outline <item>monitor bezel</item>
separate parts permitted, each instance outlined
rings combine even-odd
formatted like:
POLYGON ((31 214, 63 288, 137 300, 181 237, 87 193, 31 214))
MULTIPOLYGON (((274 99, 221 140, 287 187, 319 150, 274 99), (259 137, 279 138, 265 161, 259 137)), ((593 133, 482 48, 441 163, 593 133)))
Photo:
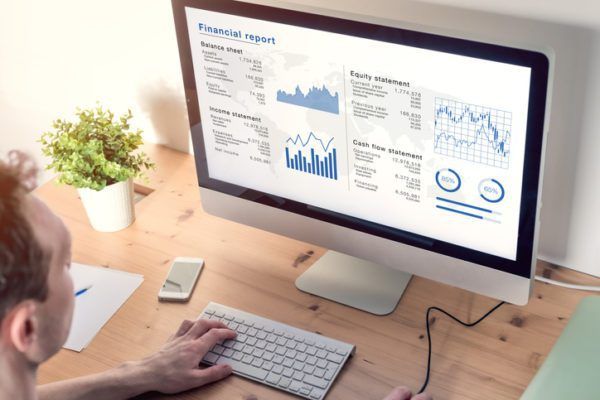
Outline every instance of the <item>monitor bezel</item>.
POLYGON ((534 51, 417 31, 268 6, 228 0, 172 0, 174 18, 187 103, 188 114, 195 155, 198 183, 202 187, 250 201, 342 226, 372 235, 406 244, 527 278, 531 278, 534 253, 539 188, 549 68, 549 60, 543 53, 534 51), (527 67, 531 69, 523 176, 516 260, 500 257, 447 242, 315 207, 307 204, 215 179, 209 177, 202 126, 185 11, 186 7, 201 9, 295 26, 375 40, 527 67))

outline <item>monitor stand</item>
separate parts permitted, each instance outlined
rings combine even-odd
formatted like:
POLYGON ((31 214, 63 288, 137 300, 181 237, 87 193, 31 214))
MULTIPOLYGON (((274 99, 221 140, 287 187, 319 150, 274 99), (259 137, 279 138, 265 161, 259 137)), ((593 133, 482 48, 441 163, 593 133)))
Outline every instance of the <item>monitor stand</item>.
POLYGON ((394 311, 412 276, 407 273, 357 258, 333 251, 328 251, 296 280, 296 287, 302 291, 312 294, 377 315, 387 315, 394 311))

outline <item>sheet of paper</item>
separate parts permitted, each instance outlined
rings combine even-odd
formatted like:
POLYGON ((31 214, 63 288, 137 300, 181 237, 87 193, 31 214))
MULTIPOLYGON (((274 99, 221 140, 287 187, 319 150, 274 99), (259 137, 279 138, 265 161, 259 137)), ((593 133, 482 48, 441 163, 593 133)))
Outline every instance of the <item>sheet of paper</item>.
POLYGON ((143 281, 143 276, 113 269, 90 266, 76 263, 72 263, 71 270, 75 291, 91 285, 90 289, 75 298, 75 308, 69 336, 63 347, 78 352, 86 347, 109 319, 113 316, 143 281))

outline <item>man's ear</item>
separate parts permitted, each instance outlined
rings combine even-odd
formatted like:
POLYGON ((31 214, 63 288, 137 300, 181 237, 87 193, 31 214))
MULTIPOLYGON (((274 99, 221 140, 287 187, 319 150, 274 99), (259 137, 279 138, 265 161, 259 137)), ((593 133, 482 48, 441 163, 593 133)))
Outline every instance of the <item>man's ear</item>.
POLYGON ((12 309, 4 319, 3 324, 7 324, 9 339, 16 350, 22 353, 27 353, 35 343, 38 332, 38 327, 36 315, 36 302, 28 300, 20 303, 12 309))

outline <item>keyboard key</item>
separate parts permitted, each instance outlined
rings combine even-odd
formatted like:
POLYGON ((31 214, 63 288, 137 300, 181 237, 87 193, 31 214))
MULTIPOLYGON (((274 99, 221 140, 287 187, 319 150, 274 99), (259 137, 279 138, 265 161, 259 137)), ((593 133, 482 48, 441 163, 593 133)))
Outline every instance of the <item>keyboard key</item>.
POLYGON ((238 329, 239 325, 239 324, 234 322, 230 322, 229 324, 228 322, 228 327, 232 330, 236 331, 238 329))
POLYGON ((317 389, 314 389, 310 396, 313 399, 318 399, 322 398, 323 394, 323 392, 317 389))
POLYGON ((232 357, 233 359, 237 361, 241 361, 243 358, 244 354, 240 352, 236 352, 232 357))
POLYGON ((275 385, 280 381, 281 377, 278 375, 271 373, 269 373, 266 380, 267 382, 272 384, 275 385))
POLYGON ((233 348, 233 347, 235 343, 235 341, 233 340, 226 340, 223 344, 224 347, 229 348, 233 348))
POLYGON ((297 345, 296 350, 303 353, 306 352, 307 348, 306 344, 305 344, 301 343, 303 344, 298 344, 298 347, 297 345))
POLYGON ((329 381, 333 378, 337 369, 333 368, 328 368, 324 376, 324 380, 325 379, 329 381))
POLYGON ((237 331, 239 333, 245 334, 248 330, 248 329, 249 328, 244 325, 239 325, 237 331))
POLYGON ((258 368, 262 367, 262 366, 264 362, 263 360, 259 358, 255 358, 252 362, 252 365, 258 368))
POLYGON ((304 382, 322 389, 324 389, 328 386, 329 382, 323 379, 318 378, 310 375, 306 375, 303 380, 304 382))
POLYGON ((266 338, 267 342, 271 343, 275 343, 277 339, 277 336, 271 333, 269 334, 268 334, 266 338))
POLYGON ((261 340, 260 340, 256 343, 256 347, 260 349, 265 349, 267 344, 265 341, 261 340))
POLYGON ((317 361, 316 357, 312 356, 308 356, 306 362, 308 364, 312 366, 312 365, 316 365, 317 361))
POLYGON ((269 352, 273 353, 276 350, 277 346, 275 344, 271 343, 269 343, 265 348, 266 351, 269 352))
POLYGON ((226 348, 222 354, 224 357, 231 358, 233 356, 234 352, 234 350, 228 348, 227 350, 226 348))
POLYGON ((284 337, 279 337, 276 342, 277 345, 280 346, 285 346, 286 342, 287 344, 287 339, 283 338, 284 337))
POLYGON ((287 348, 291 349, 295 349, 298 343, 293 340, 289 340, 286 345, 287 348))
POLYGON ((335 352, 337 349, 334 347, 330 345, 327 345, 326 348, 327 351, 330 352, 335 352))
POLYGON ((293 392, 297 392, 301 389, 303 385, 299 382, 295 381, 292 381, 289 387, 289 389, 293 392))
POLYGON ((253 328, 249 328, 251 329, 248 329, 247 334, 249 336, 254 337, 256 336, 258 332, 257 329, 253 328))
POLYGON ((283 388, 287 388, 290 384, 292 381, 290 379, 286 378, 282 378, 279 383, 279 386, 283 388))
POLYGON ((310 365, 305 365, 303 371, 304 372, 308 374, 313 374, 315 370, 315 367, 310 365))
POLYGON ((325 374, 326 371, 324 369, 318 368, 314 371, 313 375, 319 378, 323 378, 325 374))
POLYGON ((208 309, 204 311, 205 314, 212 315, 216 312, 215 311, 211 309, 208 309))
POLYGON ((235 322, 239 324, 243 324, 244 322, 244 320, 238 317, 236 317, 234 318, 234 322, 235 322))
POLYGON ((221 357, 217 363, 218 364, 227 364, 231 366, 236 372, 253 378, 262 381, 267 377, 268 372, 252 366, 245 364, 241 362, 221 357))
POLYGON ((333 353, 329 353, 327 356, 327 360, 338 364, 342 362, 344 359, 345 358, 341 356, 333 353))
POLYGON ((325 349, 325 344, 321 343, 316 343, 315 346, 316 347, 319 349, 325 349))
POLYGON ((294 350, 288 350, 285 355, 290 358, 294 359, 298 353, 294 350))
POLYGON ((254 337, 249 337, 246 343, 251 346, 255 346, 257 342, 257 339, 254 337))
POLYGON ((283 374, 284 376, 289 378, 293 376, 294 372, 291 368, 286 368, 283 370, 283 374))
POLYGON ((342 349, 337 349, 336 353, 342 356, 345 356, 347 353, 348 352, 342 349))
POLYGON ((260 358, 262 358, 264 354, 264 350, 263 350, 256 348, 255 348, 252 354, 253 354, 253 356, 260 358))
POLYGON ((283 368, 281 365, 274 365, 273 369, 272 367, 272 372, 274 372, 276 374, 282 374, 284 369, 283 368))
POLYGON ((313 389, 307 386, 303 386, 300 390, 300 393, 305 396, 309 395, 312 390, 313 389))
POLYGON ((226 315, 222 312, 218 311, 214 313, 215 316, 219 318, 222 318, 226 315))
POLYGON ((284 347, 278 347, 275 352, 277 354, 281 356, 285 355, 287 351, 288 350, 284 347))
POLYGON ((245 345, 242 351, 244 352, 242 353, 248 354, 252 354, 254 350, 255 349, 251 346, 247 345, 245 345))
POLYGON ((204 361, 208 363, 212 363, 212 364, 216 363, 218 358, 219 358, 219 355, 214 353, 209 352, 209 353, 206 354, 203 360, 204 361))
POLYGON ((262 358, 267 361, 272 361, 274 357, 273 353, 267 352, 265 352, 262 358))
POLYGON ((311 346, 312 347, 309 347, 306 351, 306 353, 312 356, 315 356, 317 351, 317 349, 316 348, 311 346))
POLYGON ((248 339, 248 337, 246 335, 242 334, 238 334, 237 338, 236 336, 236 341, 241 343, 245 343, 248 339))
POLYGON ((278 355, 273 358, 273 362, 276 364, 282 364, 284 359, 283 356, 278 355))
POLYGON ((225 315, 224 319, 228 321, 232 321, 234 318, 233 316, 229 315, 225 315))
POLYGON ((268 361, 267 361, 263 363, 262 368, 263 369, 269 371, 271 371, 273 369, 274 365, 272 362, 268 361))
POLYGON ((318 350, 316 354, 317 357, 323 359, 327 357, 328 353, 324 350, 318 350))
POLYGON ((211 351, 214 353, 219 354, 219 355, 222 354, 225 349, 225 348, 220 345, 215 345, 211 351))
POLYGON ((304 353, 298 353, 295 358, 296 358, 296 360, 301 362, 304 363, 306 361, 307 357, 308 356, 304 353))
POLYGON ((292 367, 293 363, 294 363, 292 359, 288 358, 284 358, 286 359, 284 360, 282 365, 285 367, 292 367))
POLYGON ((284 335, 285 338, 288 339, 293 339, 294 337, 294 335, 288 332, 287 331, 284 335))
POLYGON ((254 359, 254 357, 250 355, 245 355, 242 360, 243 363, 247 364, 251 364, 254 359))
POLYGON ((317 367, 325 369, 327 365, 327 361, 323 360, 324 359, 319 359, 317 362, 317 367))
POLYGON ((292 367, 296 370, 298 371, 302 371, 304 367, 304 363, 297 361, 295 361, 292 367))
POLYGON ((259 331, 256 336, 258 339, 262 340, 266 339, 267 335, 268 334, 263 331, 259 331))
POLYGON ((295 371, 293 375, 293 379, 298 381, 302 381, 305 375, 303 372, 299 371, 295 371))

